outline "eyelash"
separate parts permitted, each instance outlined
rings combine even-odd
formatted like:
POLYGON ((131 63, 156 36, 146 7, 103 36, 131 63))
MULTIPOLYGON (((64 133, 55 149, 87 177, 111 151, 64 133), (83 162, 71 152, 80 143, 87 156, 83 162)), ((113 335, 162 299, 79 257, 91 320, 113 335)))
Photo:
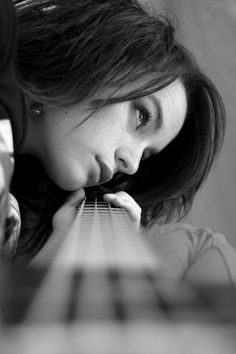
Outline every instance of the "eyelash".
POLYGON ((144 107, 140 107, 135 105, 134 108, 136 116, 136 122, 137 122, 139 118, 138 119, 137 114, 141 113, 143 117, 141 120, 142 120, 142 122, 136 126, 136 130, 141 128, 145 126, 149 123, 151 119, 151 115, 144 107))

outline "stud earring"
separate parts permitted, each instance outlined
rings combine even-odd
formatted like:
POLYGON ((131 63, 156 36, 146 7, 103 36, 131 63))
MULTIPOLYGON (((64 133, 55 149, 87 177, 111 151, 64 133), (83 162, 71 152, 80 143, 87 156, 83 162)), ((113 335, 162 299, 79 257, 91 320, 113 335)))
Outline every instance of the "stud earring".
POLYGON ((32 117, 33 116, 39 116, 45 113, 47 106, 47 104, 35 103, 33 104, 32 104, 30 109, 32 117))

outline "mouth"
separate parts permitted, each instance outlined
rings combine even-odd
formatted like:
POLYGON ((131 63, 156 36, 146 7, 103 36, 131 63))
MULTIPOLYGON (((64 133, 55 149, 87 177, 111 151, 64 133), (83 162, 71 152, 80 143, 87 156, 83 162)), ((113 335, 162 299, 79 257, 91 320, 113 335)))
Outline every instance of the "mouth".
POLYGON ((111 180, 113 177, 113 172, 109 166, 103 161, 98 157, 96 159, 99 165, 100 169, 100 175, 98 184, 102 184, 107 182, 111 180))

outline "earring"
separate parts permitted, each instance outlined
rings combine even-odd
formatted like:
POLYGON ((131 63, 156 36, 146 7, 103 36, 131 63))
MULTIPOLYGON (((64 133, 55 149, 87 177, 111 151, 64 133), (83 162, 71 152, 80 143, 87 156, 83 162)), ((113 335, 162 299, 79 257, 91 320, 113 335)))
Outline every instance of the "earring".
POLYGON ((45 113, 47 106, 47 104, 37 103, 33 103, 35 104, 32 104, 30 109, 32 117, 33 116, 39 116, 45 113))

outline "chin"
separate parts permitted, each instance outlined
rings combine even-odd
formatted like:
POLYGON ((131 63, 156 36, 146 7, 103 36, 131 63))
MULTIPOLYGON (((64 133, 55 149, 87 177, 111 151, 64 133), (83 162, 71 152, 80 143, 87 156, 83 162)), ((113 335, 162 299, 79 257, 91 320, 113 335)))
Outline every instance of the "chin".
POLYGON ((69 192, 73 192, 74 191, 84 187, 84 185, 81 181, 75 180, 62 179, 58 179, 58 177, 54 177, 54 179, 52 175, 52 179, 55 184, 61 189, 69 192))
POLYGON ((77 172, 73 169, 65 168, 65 169, 61 171, 61 166, 60 169, 58 168, 48 170, 47 172, 52 181, 61 189, 70 192, 72 192, 84 187, 88 181, 87 180, 87 176, 83 173, 81 173, 82 171, 77 172))

